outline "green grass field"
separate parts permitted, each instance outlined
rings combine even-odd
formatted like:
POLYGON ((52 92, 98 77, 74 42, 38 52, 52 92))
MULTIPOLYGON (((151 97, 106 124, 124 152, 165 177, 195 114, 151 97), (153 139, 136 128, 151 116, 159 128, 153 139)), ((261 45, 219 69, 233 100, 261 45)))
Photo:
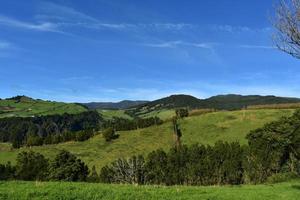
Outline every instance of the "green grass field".
POLYGON ((113 119, 111 118, 116 117, 128 119, 132 119, 132 117, 126 114, 124 110, 113 110, 101 109, 97 109, 98 112, 106 119, 113 119))
POLYGON ((83 183, 51 182, 0 182, 0 199, 19 200, 42 200, 46 199, 51 200, 67 200, 72 199, 97 200, 101 199, 108 200, 156 200, 160 199, 167 200, 235 200, 297 200, 300 196, 300 180, 293 180, 291 181, 282 183, 266 185, 253 185, 231 186, 202 186, 198 187, 188 186, 173 186, 169 187, 163 186, 146 186, 124 185, 111 185, 92 183, 83 183))
MULTIPOLYGON (((38 146, 30 148, 26 147, 18 149, 12 149, 10 144, 0 144, 0 162, 5 164, 8 160, 14 163, 18 153, 25 150, 31 150, 39 152, 45 155, 46 157, 51 158, 63 148, 75 154, 91 167, 95 165, 98 171, 105 165, 118 158, 141 154, 146 155, 150 152, 159 148, 167 150, 173 145, 172 126, 170 121, 159 126, 154 126, 139 130, 119 132, 120 137, 112 142, 105 142, 101 134, 83 142, 69 142, 53 145, 38 146)), ((266 123, 278 119, 283 116, 290 116, 294 110, 290 109, 271 109, 267 110, 258 110, 238 111, 218 112, 185 118, 180 122, 183 133, 182 142, 188 145, 196 143, 209 144, 214 144, 217 140, 230 141, 238 141, 242 144, 246 144, 245 136, 249 133, 249 131, 262 126, 266 123)))
POLYGON ((83 107, 79 105, 72 103, 52 102, 48 101, 36 100, 29 100, 25 101, 17 102, 14 100, 0 100, 0 118, 7 117, 28 117, 42 115, 62 114, 65 113, 74 114, 82 112, 88 110, 83 107))

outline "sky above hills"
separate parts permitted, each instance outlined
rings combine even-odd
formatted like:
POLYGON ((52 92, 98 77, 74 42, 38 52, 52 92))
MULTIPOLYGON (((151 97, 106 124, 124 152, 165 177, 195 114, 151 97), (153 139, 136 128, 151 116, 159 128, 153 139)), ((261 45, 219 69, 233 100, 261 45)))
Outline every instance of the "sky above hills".
POLYGON ((172 94, 184 93, 203 98, 218 94, 232 93, 289 96, 300 97, 300 61, 275 49, 271 40, 273 30, 269 19, 274 10, 275 0, 240 0, 192 0, 188 1, 174 0, 87 0, 83 1, 67 0, 25 0, 0 1, 0 98, 24 94, 31 97, 70 102, 115 101, 126 99, 137 100, 135 99, 151 100, 172 94))

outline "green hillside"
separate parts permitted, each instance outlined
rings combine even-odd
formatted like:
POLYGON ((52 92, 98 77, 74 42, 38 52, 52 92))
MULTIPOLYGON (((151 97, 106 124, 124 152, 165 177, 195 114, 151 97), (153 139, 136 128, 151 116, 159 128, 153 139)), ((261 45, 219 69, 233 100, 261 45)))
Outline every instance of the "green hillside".
POLYGON ((207 199, 230 200, 254 200, 252 199, 261 200, 271 199, 274 200, 294 200, 299 198, 300 194, 300 180, 293 180, 291 181, 282 183, 265 185, 253 185, 231 186, 203 186, 199 187, 185 186, 173 186, 169 187, 163 186, 146 186, 101 184, 97 183, 51 182, 23 182, 19 181, 7 182, 0 182, 0 199, 17 199, 21 200, 42 199, 56 200, 59 199, 83 199, 87 200, 94 199, 117 200, 128 200, 132 199, 155 200, 159 199, 170 200, 177 200, 181 199, 190 200, 207 199))
MULTIPOLYGON (((148 128, 131 131, 127 131, 119 132, 120 137, 112 142, 105 142, 101 134, 83 142, 70 142, 53 145, 40 146, 29 148, 24 147, 19 149, 12 149, 9 144, 0 144, 0 162, 4 163, 8 161, 14 162, 17 154, 24 150, 29 150, 38 151, 51 159, 60 149, 65 149, 73 153, 86 162, 91 168, 94 164, 98 170, 103 166, 120 157, 128 157, 132 155, 141 154, 145 155, 150 152, 159 148, 167 150, 173 145, 172 126, 170 121, 159 126, 153 126, 148 128)), ((234 111, 229 111, 210 113, 202 115, 190 117, 183 119, 180 123, 183 133, 182 142, 189 145, 197 142, 204 144, 214 144, 217 140, 230 141, 238 141, 242 144, 246 144, 245 136, 252 130, 261 127, 266 123, 278 119, 283 116, 289 116, 293 113, 294 109, 262 109, 258 110, 234 111)))
POLYGON ((124 110, 117 110, 101 109, 97 109, 98 112, 106 119, 113 119, 111 118, 116 117, 128 119, 132 119, 132 117, 126 114, 124 110))
POLYGON ((192 109, 206 109, 229 110, 237 110, 242 109, 249 106, 257 105, 276 104, 300 103, 300 98, 294 98, 271 96, 249 95, 244 95, 229 94, 227 95, 221 95, 213 96, 209 98, 205 99, 199 99, 195 97, 188 95, 174 95, 156 100, 140 105, 139 105, 127 110, 126 113, 132 116, 144 116, 153 113, 157 112, 171 109, 184 107, 192 109))
POLYGON ((2 100, 0 100, 0 118, 9 117, 27 117, 43 115, 61 114, 65 113, 74 114, 82 112, 87 110, 86 108, 78 104, 70 103, 54 102, 50 101, 36 100, 28 97, 22 96, 18 96, 18 97, 2 100))

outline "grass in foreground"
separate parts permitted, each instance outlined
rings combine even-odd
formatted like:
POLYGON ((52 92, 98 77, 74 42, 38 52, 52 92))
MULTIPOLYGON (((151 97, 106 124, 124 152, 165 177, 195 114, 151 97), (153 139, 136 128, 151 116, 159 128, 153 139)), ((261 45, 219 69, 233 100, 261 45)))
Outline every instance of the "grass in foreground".
POLYGON ((173 186, 169 187, 161 186, 146 186, 124 185, 111 185, 91 183, 78 183, 56 182, 0 182, 0 199, 19 200, 36 200, 41 199, 56 200, 79 199, 92 200, 96 199, 115 200, 139 199, 148 200, 155 200, 159 199, 170 200, 200 200, 204 199, 217 200, 235 200, 239 199, 246 200, 264 200, 268 199, 273 200, 295 200, 299 199, 300 193, 300 180, 294 180, 288 182, 269 185, 253 185, 231 186, 203 186, 199 187, 185 186, 173 186))
MULTIPOLYGON (((174 143, 173 139, 172 124, 169 122, 159 126, 153 126, 148 128, 130 131, 119 132, 120 137, 112 142, 105 142, 101 134, 83 142, 69 142, 53 145, 48 145, 29 148, 14 149, 8 144, 0 143, 0 163, 6 163, 8 160, 14 163, 18 153, 25 150, 32 150, 43 154, 49 158, 53 158, 61 149, 65 149, 73 153, 85 162, 90 168, 95 165, 98 172, 105 165, 121 157, 128 157, 141 154, 146 155, 152 151, 161 148, 167 151, 174 143)), ((221 140, 230 142, 234 141, 238 141, 242 144, 246 144, 245 136, 252 130, 263 126, 266 123, 278 119, 283 116, 290 116, 294 110, 285 109, 277 110, 257 110, 241 111, 223 112, 209 113, 204 115, 189 117, 181 121, 181 128, 183 132, 182 142, 188 145, 196 143, 209 144, 214 144, 216 141, 221 140)))

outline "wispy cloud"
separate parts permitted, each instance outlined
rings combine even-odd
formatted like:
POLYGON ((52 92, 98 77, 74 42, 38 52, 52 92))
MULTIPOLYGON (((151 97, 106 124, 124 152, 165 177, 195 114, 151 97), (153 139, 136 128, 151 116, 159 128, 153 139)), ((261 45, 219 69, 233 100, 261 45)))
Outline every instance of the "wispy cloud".
POLYGON ((17 49, 18 49, 16 45, 10 42, 2 40, 0 40, 0 57, 2 58, 11 57, 13 51, 17 49))
POLYGON ((49 22, 46 22, 37 24, 21 21, 15 19, 0 15, 0 25, 10 26, 13 27, 25 29, 31 30, 42 31, 59 32, 61 32, 57 29, 57 25, 49 22))
POLYGON ((211 28, 216 31, 222 31, 232 33, 239 33, 246 32, 261 33, 265 32, 266 33, 270 31, 271 31, 271 29, 270 27, 258 28, 254 28, 246 26, 241 26, 225 25, 212 25, 211 28))
POLYGON ((259 45, 238 45, 239 48, 252 49, 275 49, 277 48, 273 46, 259 45))
POLYGON ((168 41, 170 42, 154 43, 146 43, 141 45, 150 47, 159 48, 174 48, 180 46, 188 46, 192 47, 208 49, 212 49, 218 43, 196 43, 180 41, 168 41))
POLYGON ((1 41, 0 39, 0 50, 7 49, 11 49, 14 45, 6 41, 1 41))
POLYGON ((60 79, 61 82, 68 83, 76 82, 81 81, 91 80, 94 78, 90 76, 73 76, 71 77, 67 77, 60 79))

